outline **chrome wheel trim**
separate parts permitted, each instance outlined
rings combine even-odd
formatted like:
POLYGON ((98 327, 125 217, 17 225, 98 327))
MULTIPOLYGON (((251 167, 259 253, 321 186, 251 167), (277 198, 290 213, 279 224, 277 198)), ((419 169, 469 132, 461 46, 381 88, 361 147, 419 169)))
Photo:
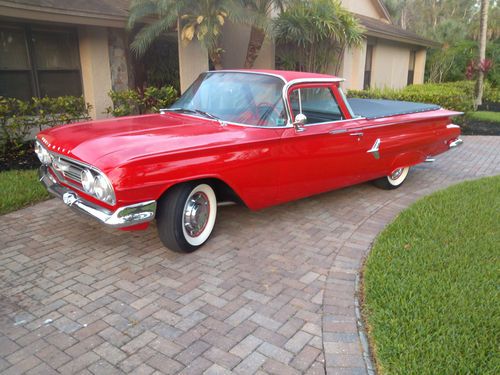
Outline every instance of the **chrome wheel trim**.
POLYGON ((207 240, 211 233, 215 224, 216 213, 217 209, 217 203, 214 191, 208 184, 202 184, 195 187, 191 192, 186 200, 183 211, 182 220, 182 228, 185 239, 191 246, 198 246, 202 244, 207 240))
POLYGON ((208 221, 209 216, 210 212, 210 203, 206 194, 200 191, 195 193, 191 196, 189 198, 185 206, 183 216, 184 214, 184 226, 186 230, 191 237, 198 237, 202 233, 205 228, 208 221))
POLYGON ((387 176, 387 179, 390 184, 394 186, 398 186, 403 183, 407 176, 409 171, 409 167, 403 167, 395 170, 391 175, 387 176))

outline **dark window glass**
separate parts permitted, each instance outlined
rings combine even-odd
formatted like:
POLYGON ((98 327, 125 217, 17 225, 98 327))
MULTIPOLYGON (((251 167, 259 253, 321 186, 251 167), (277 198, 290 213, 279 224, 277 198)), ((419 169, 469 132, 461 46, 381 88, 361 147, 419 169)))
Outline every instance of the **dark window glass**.
POLYGON ((416 53, 415 51, 411 51, 410 53, 409 66, 407 82, 408 85, 410 85, 414 83, 414 73, 415 69, 416 53))
POLYGON ((0 96, 17 98, 23 100, 30 100, 32 96, 32 92, 31 73, 28 71, 0 71, 0 96))
POLYGON ((329 87, 318 87, 316 88, 303 88, 294 90, 290 95, 290 101, 292 108, 293 116, 295 116, 299 113, 303 113, 307 118, 306 124, 314 124, 325 123, 342 120, 342 116, 341 111, 333 94, 329 87))
POLYGON ((372 61, 373 57, 373 45, 368 45, 367 47, 365 64, 364 75, 364 83, 363 87, 365 90, 370 88, 371 82, 372 61))
POLYGON ((38 75, 40 91, 40 95, 43 96, 55 97, 68 95, 73 96, 78 96, 82 95, 81 80, 79 71, 39 71, 38 75))
POLYGON ((7 97, 14 97, 25 100, 29 99, 34 96, 45 96, 54 97, 67 95, 82 96, 82 88, 77 36, 73 30, 65 29, 40 28, 36 26, 1 25, 0 30, 0 95, 7 97))

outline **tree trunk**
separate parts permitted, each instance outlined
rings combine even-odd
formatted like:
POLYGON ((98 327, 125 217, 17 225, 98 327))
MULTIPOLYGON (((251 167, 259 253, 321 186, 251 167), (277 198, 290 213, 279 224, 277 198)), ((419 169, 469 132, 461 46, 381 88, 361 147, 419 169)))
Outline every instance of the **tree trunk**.
POLYGON ((209 51, 209 57, 213 65, 215 70, 221 70, 223 69, 222 60, 222 49, 220 48, 216 48, 215 50, 211 51, 209 51))
MULTIPOLYGON (((489 0, 481 0, 481 10, 480 27, 479 50, 479 64, 481 65, 485 59, 486 46, 487 40, 487 30, 488 12, 489 0)), ((478 72, 478 76, 476 84, 476 96, 474 106, 474 108, 476 111, 478 106, 482 105, 482 100, 484 85, 484 73, 480 66, 478 72)))
POLYGON ((247 53, 244 66, 247 70, 248 69, 252 68, 258 56, 264 42, 265 34, 263 30, 254 26, 252 26, 251 30, 250 37, 247 49, 247 53))

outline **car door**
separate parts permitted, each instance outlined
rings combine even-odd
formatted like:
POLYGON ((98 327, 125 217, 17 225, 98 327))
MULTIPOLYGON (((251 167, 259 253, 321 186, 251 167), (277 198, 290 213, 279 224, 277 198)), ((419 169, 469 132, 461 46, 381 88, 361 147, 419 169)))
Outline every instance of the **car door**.
POLYGON ((361 160, 368 149, 369 140, 364 139, 358 120, 351 118, 351 114, 346 109, 335 83, 305 83, 291 86, 288 91, 288 101, 292 118, 300 113, 306 116, 307 120, 302 128, 291 127, 284 131, 282 137, 282 162, 280 166, 279 191, 278 196, 281 201, 291 200, 319 193, 355 183, 360 179, 360 170, 363 166, 361 160))

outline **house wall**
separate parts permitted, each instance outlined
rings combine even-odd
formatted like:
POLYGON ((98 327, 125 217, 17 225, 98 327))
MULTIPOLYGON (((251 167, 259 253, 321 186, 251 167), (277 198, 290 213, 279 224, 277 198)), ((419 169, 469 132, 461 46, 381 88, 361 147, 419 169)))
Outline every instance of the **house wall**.
POLYGON ((397 89, 405 87, 407 83, 409 63, 411 47, 400 43, 379 39, 374 47, 371 83, 371 88, 383 88, 388 87, 397 89))
POLYGON ((181 33, 178 33, 179 70, 181 94, 183 93, 199 75, 199 74, 208 70, 208 54, 206 49, 195 39, 188 43, 181 41, 181 33))
POLYGON ((426 59, 427 50, 424 48, 422 48, 416 52, 415 70, 414 77, 414 83, 416 84, 420 84, 424 83, 424 78, 426 59))
POLYGON ((83 89, 85 100, 92 106, 91 113, 92 118, 96 119, 108 117, 104 112, 107 107, 112 105, 111 99, 109 98, 108 93, 112 88, 107 28, 103 27, 87 26, 80 26, 78 30, 80 56, 82 73, 83 89))
MULTIPOLYGON (((222 39, 222 48, 227 52, 223 54, 223 67, 226 69, 240 69, 244 67, 251 28, 245 25, 239 25, 227 22, 224 28, 222 39)), ((274 45, 267 37, 254 64, 254 69, 274 69, 275 65, 275 52, 274 45)))
POLYGON ((375 4, 375 0, 341 0, 342 6, 352 12, 358 14, 374 18, 380 20, 388 22, 387 18, 385 16, 375 4))
POLYGON ((341 69, 338 75, 345 79, 345 82, 342 83, 343 89, 363 90, 364 72, 366 53, 367 43, 364 39, 360 47, 347 49, 344 54, 344 57, 341 69))

